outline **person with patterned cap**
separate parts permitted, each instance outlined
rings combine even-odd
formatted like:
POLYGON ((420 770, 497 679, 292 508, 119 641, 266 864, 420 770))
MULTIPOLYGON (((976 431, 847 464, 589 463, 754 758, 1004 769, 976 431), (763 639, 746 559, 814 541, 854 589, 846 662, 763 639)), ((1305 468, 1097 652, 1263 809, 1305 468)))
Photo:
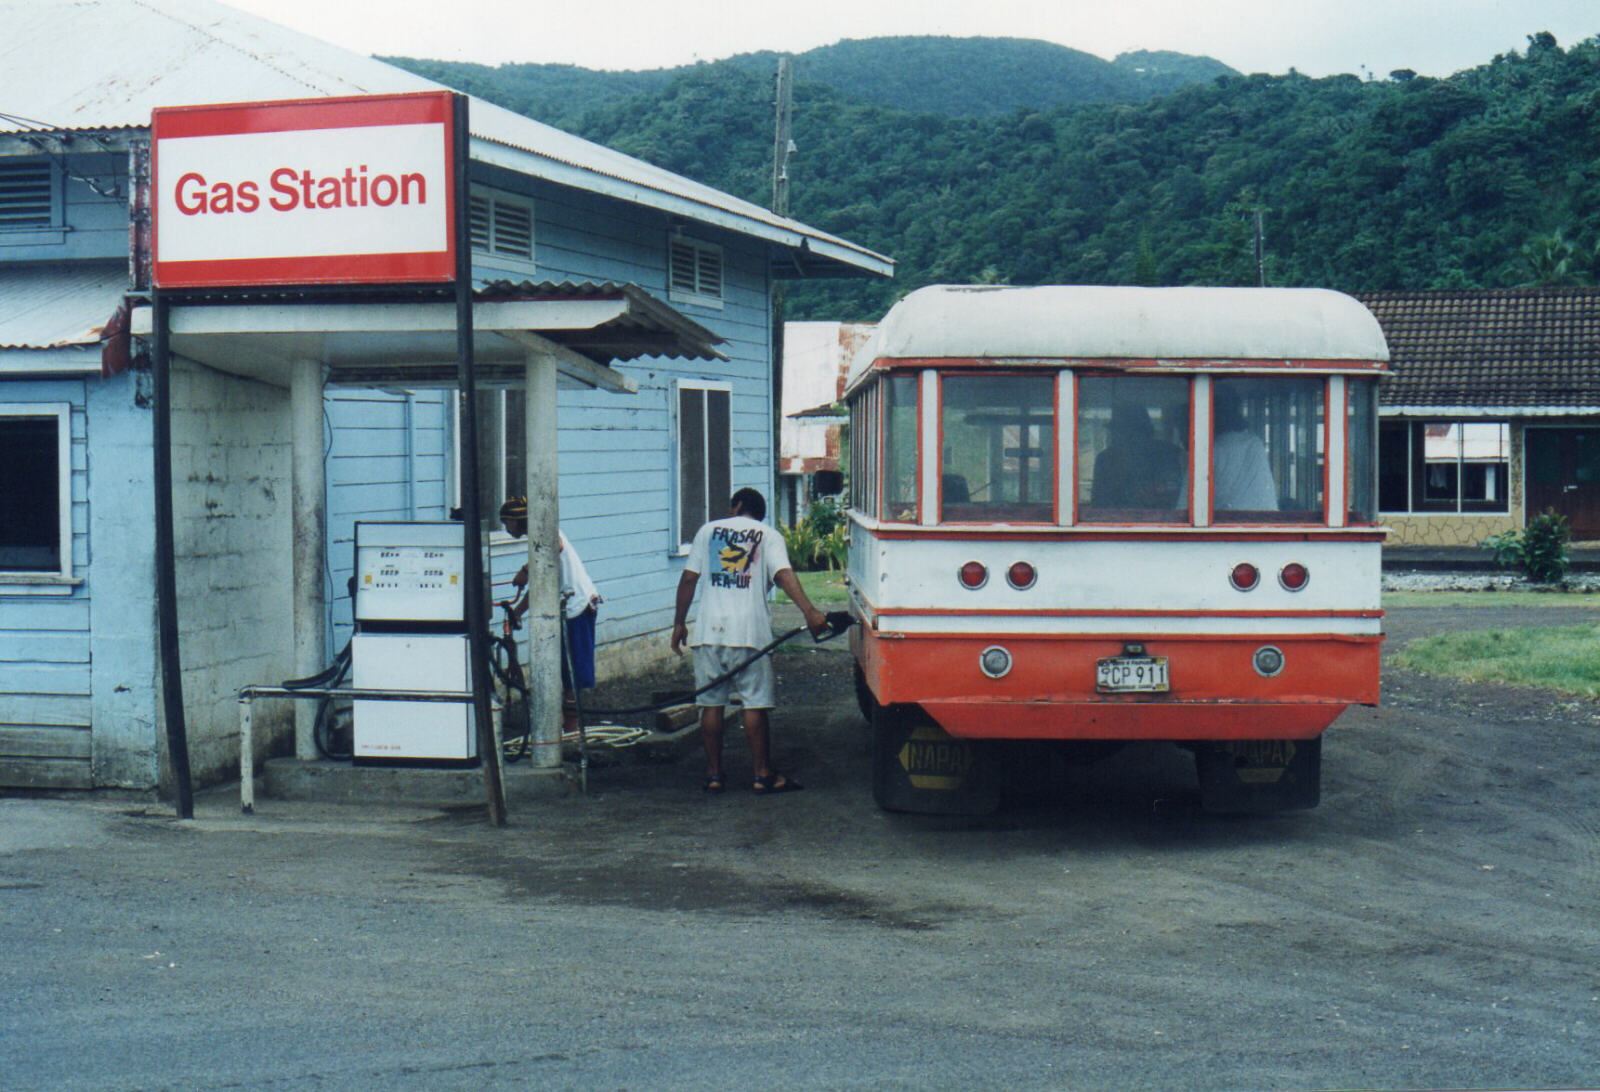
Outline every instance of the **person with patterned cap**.
MULTIPOLYGON (((564 731, 577 731, 575 690, 595 687, 595 650, 598 607, 603 600, 577 552, 558 528, 558 547, 561 599, 566 630, 567 654, 562 663, 564 731)), ((526 496, 509 497, 501 506, 499 516, 505 531, 514 538, 526 536, 528 525, 526 496)), ((524 563, 512 580, 519 593, 508 611, 508 625, 514 629, 528 609, 528 565, 524 563)))

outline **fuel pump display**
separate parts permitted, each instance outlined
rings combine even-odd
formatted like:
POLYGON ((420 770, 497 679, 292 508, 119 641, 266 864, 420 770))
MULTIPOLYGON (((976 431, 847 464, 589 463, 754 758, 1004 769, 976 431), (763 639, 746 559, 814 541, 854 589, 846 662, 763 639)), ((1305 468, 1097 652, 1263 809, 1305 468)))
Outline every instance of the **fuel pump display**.
MULTIPOLYGON (((359 689, 462 691, 471 690, 469 639, 466 624, 464 527, 458 522, 365 522, 357 522, 354 615, 356 630, 351 646, 353 685, 359 689)), ((357 700, 353 707, 353 761, 360 765, 474 765, 478 758, 472 707, 466 704, 357 700)))

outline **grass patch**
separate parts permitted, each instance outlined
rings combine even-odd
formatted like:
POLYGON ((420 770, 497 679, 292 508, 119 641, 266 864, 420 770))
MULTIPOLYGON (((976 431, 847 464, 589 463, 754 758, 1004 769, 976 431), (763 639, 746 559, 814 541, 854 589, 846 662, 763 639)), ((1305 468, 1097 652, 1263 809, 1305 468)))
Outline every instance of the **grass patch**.
POLYGON ((1564 627, 1533 627, 1445 633, 1413 641, 1395 654, 1397 665, 1424 673, 1472 681, 1547 688, 1588 697, 1600 696, 1600 627, 1591 625, 1564 627))
POLYGON ((1479 591, 1457 590, 1383 592, 1382 604, 1385 608, 1398 607, 1566 607, 1600 609, 1600 594, 1588 591, 1526 590, 1496 590, 1479 591))
MULTIPOLYGON (((848 605, 849 600, 844 571, 812 571, 796 573, 802 587, 814 605, 822 610, 836 609, 848 605)), ((789 597, 779 589, 777 601, 785 603, 790 602, 789 597)))

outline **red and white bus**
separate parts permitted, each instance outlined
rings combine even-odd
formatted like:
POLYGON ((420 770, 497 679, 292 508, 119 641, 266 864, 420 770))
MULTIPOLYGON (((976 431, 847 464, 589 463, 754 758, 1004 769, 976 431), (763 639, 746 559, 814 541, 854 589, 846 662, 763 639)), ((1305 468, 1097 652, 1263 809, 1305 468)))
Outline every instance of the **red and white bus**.
POLYGON ((892 308, 854 364, 847 391, 851 425, 850 580, 858 695, 874 729, 874 789, 879 805, 896 810, 971 811, 992 808, 998 791, 986 741, 1175 741, 1195 751, 1203 806, 1247 811, 1316 806, 1320 793, 1320 736, 1347 706, 1377 704, 1382 623, 1376 489, 1377 386, 1389 356, 1379 324, 1356 299, 1324 289, 973 287, 920 288, 892 308))

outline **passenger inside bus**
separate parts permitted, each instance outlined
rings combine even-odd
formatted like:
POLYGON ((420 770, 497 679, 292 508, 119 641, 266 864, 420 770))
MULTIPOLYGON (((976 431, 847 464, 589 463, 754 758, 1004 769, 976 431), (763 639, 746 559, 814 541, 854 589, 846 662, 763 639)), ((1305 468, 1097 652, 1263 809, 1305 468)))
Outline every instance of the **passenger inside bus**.
POLYGON ((1214 388, 1213 486, 1215 507, 1220 511, 1276 512, 1279 508, 1279 497, 1266 447, 1261 437, 1248 428, 1238 395, 1220 381, 1214 388))
POLYGON ((1133 509, 1176 509, 1187 466, 1186 454, 1181 447, 1158 437, 1148 409, 1142 404, 1120 401, 1113 405, 1107 446, 1096 456, 1090 504, 1094 507, 1133 509))

